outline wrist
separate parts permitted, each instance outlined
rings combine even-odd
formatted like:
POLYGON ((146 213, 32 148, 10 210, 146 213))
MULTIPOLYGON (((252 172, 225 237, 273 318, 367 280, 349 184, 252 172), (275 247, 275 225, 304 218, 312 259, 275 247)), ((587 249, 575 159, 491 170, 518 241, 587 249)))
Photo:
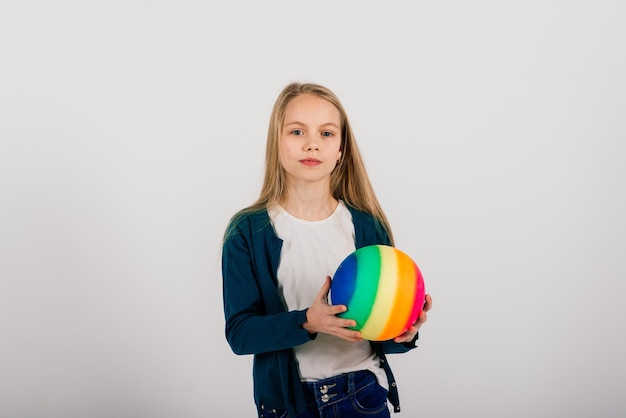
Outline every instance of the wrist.
POLYGON ((309 309, 307 308, 304 312, 304 320, 305 320, 300 326, 304 329, 311 334, 315 333, 316 331, 313 329, 309 320, 309 309))

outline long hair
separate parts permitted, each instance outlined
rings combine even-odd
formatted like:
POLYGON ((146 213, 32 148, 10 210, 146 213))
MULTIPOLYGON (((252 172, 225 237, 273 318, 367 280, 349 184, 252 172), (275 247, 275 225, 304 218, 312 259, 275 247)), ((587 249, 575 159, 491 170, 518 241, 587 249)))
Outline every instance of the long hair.
MULTIPOLYGON (((231 221, 231 228, 237 219, 248 213, 256 212, 270 207, 278 203, 285 194, 286 175, 279 158, 280 141, 287 105, 295 98, 303 94, 309 94, 317 96, 333 104, 339 112, 342 132, 341 149, 342 153, 340 160, 331 174, 330 183, 330 192, 335 199, 342 200, 348 205, 358 210, 371 214, 387 234, 393 244, 393 237, 389 222, 379 203, 370 181, 345 110, 337 96, 329 89, 321 85, 310 83, 291 83, 284 88, 277 98, 271 113, 267 136, 264 180, 259 197, 252 205, 239 212, 231 221)), ((227 230, 226 237, 231 232, 227 230)))

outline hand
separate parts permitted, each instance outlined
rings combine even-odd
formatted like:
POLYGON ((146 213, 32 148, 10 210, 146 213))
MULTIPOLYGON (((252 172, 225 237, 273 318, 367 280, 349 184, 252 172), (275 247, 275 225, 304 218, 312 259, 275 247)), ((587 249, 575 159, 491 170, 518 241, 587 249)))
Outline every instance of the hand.
POLYGON ((335 316, 339 313, 345 312, 348 308, 344 305, 328 305, 327 298, 331 283, 331 277, 327 276, 324 283, 311 306, 306 313, 307 321, 302 326, 310 333, 320 332, 328 334, 334 335, 348 341, 357 342, 362 340, 360 332, 347 328, 356 326, 356 321, 335 316))
POLYGON ((411 342, 415 337, 419 329, 427 320, 427 312, 431 309, 432 305, 432 300, 431 296, 427 294, 425 298, 424 306, 417 320, 406 332, 399 336, 394 339, 394 342, 399 343, 411 342))

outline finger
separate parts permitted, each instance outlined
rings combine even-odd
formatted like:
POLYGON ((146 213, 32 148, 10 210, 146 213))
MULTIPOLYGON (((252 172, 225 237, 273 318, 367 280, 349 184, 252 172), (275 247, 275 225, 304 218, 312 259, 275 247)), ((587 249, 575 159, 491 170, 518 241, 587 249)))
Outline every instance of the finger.
POLYGON ((360 338, 360 331, 352 329, 357 325, 355 320, 349 319, 345 319, 337 317, 330 317, 326 322, 326 326, 330 329, 330 333, 342 337, 346 336, 356 338, 360 338))
POLYGON ((339 326, 343 328, 347 328, 356 327, 356 321, 349 319, 340 319, 337 326, 339 326))
POLYGON ((334 315, 341 313, 343 313, 347 311, 347 307, 344 305, 329 305, 329 306, 328 310, 329 314, 334 315))
POLYGON ((428 293, 425 298, 425 302, 423 307, 423 311, 428 312, 432 307, 432 299, 430 295, 428 293))
POLYGON ((332 326, 340 328, 350 328, 356 327, 357 324, 355 320, 348 318, 342 318, 335 315, 346 311, 346 307, 343 305, 336 305, 334 306, 329 306, 327 311, 331 316, 328 317, 327 323, 332 326))
POLYGON ((427 320, 427 316, 424 312, 423 314, 420 314, 420 316, 418 320, 414 325, 418 331, 427 320))
POLYGON ((422 311, 419 316, 417 321, 416 324, 421 324, 427 321, 427 316, 428 318, 426 311, 422 311))
POLYGON ((328 293, 330 289, 330 276, 326 276, 325 280, 321 288, 316 297, 316 300, 320 300, 321 301, 326 302, 328 293))
POLYGON ((394 339, 394 342, 399 343, 408 342, 412 341, 416 334, 418 330, 416 326, 411 326, 407 331, 394 339))
POLYGON ((339 332, 335 335, 345 340, 353 342, 358 342, 363 340, 360 332, 356 331, 348 330, 344 329, 339 332))

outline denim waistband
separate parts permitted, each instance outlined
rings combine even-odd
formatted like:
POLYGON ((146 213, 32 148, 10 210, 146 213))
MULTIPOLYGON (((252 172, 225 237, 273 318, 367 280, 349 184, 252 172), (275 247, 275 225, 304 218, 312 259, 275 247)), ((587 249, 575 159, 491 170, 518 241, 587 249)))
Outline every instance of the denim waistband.
POLYGON ((359 371, 346 373, 322 380, 311 382, 302 382, 306 400, 308 405, 315 405, 319 408, 327 406, 340 401, 354 394, 362 388, 370 384, 377 383, 376 377, 370 370, 361 370, 359 371))

